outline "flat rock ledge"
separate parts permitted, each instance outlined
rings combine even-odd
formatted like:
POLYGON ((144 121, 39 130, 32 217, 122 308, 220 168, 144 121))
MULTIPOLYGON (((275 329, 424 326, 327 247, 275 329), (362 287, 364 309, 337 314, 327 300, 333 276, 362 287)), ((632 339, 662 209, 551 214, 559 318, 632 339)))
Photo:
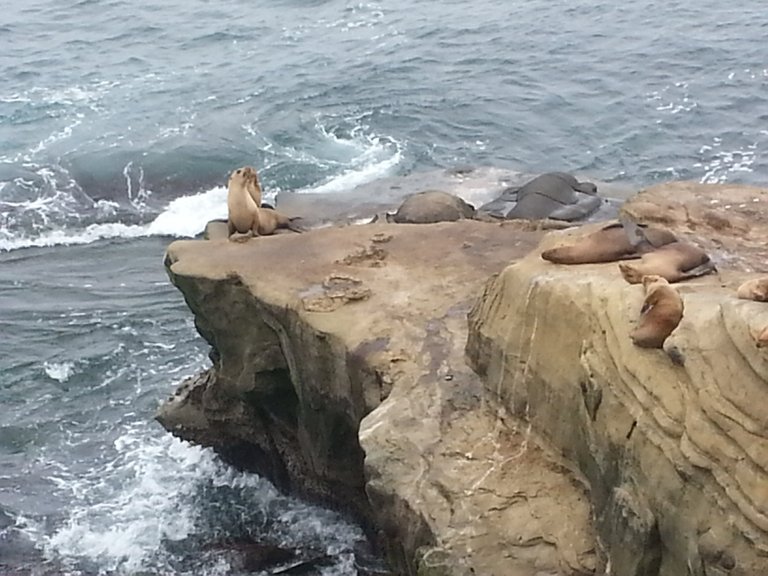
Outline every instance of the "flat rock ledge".
POLYGON ((331 504, 355 517, 384 550, 394 573, 428 575, 539 576, 609 574, 620 576, 747 575, 768 574, 768 351, 756 347, 752 334, 768 324, 768 304, 735 299, 735 289, 743 280, 768 273, 768 191, 749 187, 674 183, 651 188, 628 201, 623 210, 642 221, 659 223, 709 250, 720 273, 678 285, 685 302, 685 316, 662 350, 637 349, 629 339, 642 303, 642 288, 624 283, 616 264, 559 266, 541 260, 540 251, 595 229, 595 225, 547 234, 524 222, 487 223, 468 220, 426 225, 372 224, 258 238, 242 244, 225 241, 176 241, 168 248, 166 263, 172 282, 183 292, 201 335, 211 344, 212 368, 182 384, 158 411, 158 420, 177 436, 209 446, 240 467, 260 472, 282 489, 331 504))

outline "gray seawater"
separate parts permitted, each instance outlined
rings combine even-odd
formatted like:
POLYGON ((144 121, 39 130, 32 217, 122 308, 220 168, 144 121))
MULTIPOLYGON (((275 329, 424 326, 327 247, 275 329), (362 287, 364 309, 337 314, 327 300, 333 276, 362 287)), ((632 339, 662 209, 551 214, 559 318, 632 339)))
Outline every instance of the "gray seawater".
POLYGON ((662 2, 456 0, 356 2, 337 0, 217 1, 32 0, 5 4, 0 11, 0 514, 0 566, 10 574, 229 574, 235 569, 207 546, 227 538, 269 536, 275 542, 331 552, 340 559, 322 574, 353 575, 352 551, 363 539, 359 529, 330 512, 280 495, 263 479, 227 468, 210 452, 172 439, 151 420, 156 405, 185 377, 208 365, 207 353, 181 297, 167 281, 162 266, 163 251, 172 238, 196 235, 208 219, 225 215, 224 177, 235 167, 251 163, 259 169, 268 197, 282 190, 308 194, 341 191, 383 177, 458 165, 493 165, 522 171, 571 170, 602 180, 639 186, 670 179, 763 184, 768 176, 768 14, 758 2, 739 6, 710 0, 662 2))

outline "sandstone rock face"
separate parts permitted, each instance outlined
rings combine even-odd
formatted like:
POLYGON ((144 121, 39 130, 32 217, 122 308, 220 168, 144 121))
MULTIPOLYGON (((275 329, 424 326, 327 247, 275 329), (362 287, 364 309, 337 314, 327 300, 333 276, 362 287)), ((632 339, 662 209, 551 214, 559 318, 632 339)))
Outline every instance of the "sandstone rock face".
POLYGON ((166 263, 171 277, 193 311, 199 331, 212 347, 213 368, 184 384, 161 408, 157 418, 176 435, 214 447, 231 461, 267 475, 281 488, 329 502, 355 515, 384 545, 393 568, 399 574, 512 576, 593 574, 599 562, 589 500, 581 478, 564 467, 562 459, 541 445, 536 434, 487 397, 481 379, 464 363, 468 314, 487 278, 536 246, 542 233, 519 223, 494 224, 467 220, 425 225, 387 224, 321 229, 302 234, 257 238, 241 244, 224 241, 178 241, 169 246, 166 263))
POLYGON ((736 298, 736 288, 744 279, 768 273, 768 191, 757 188, 679 183, 651 188, 629 201, 623 210, 641 222, 661 224, 710 251, 721 272, 676 285, 685 303, 684 319, 659 350, 637 348, 629 337, 638 320, 643 288, 625 283, 616 264, 565 266, 542 261, 540 252, 595 228, 549 234, 538 249, 490 281, 469 317, 468 361, 485 380, 487 393, 521 421, 526 423, 587 478, 600 542, 612 574, 624 576, 739 575, 768 574, 768 354, 756 345, 755 336, 768 325, 768 305, 736 298))

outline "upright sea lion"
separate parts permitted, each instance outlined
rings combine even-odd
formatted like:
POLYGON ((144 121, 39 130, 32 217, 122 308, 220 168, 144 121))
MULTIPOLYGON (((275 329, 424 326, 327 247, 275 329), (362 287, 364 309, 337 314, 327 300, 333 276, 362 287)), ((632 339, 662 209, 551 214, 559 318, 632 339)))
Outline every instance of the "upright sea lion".
POLYGON ((619 260, 637 258, 642 254, 676 241, 674 234, 667 230, 654 227, 643 227, 628 221, 623 221, 612 223, 582 238, 573 245, 556 247, 542 252, 542 258, 551 262, 561 264, 578 264, 611 262, 619 260))
POLYGON ((669 284, 663 277, 655 275, 647 275, 642 278, 645 294, 645 299, 642 307, 639 325, 630 335, 634 344, 640 347, 651 348, 662 348, 665 340, 679 324, 683 316, 684 307, 682 298, 676 289, 669 284))
POLYGON ((737 290, 737 297, 741 299, 745 299, 763 302, 768 302, 768 277, 758 278, 746 281, 739 286, 737 290))
POLYGON ((257 171, 252 166, 246 166, 242 168, 242 175, 245 187, 256 205, 260 208, 262 205, 262 191, 259 183, 257 171))
POLYGON ((643 254, 639 262, 633 263, 619 263, 620 271, 627 282, 634 284, 642 282, 643 276, 656 275, 663 277, 670 283, 701 276, 716 271, 716 267, 704 250, 692 244, 678 240, 664 245, 650 252, 643 254))
MULTIPOLYGON (((252 196, 255 171, 249 166, 232 171, 228 180, 228 193, 227 197, 228 217, 228 226, 230 238, 236 232, 242 234, 259 235, 259 206, 252 196)), ((256 181, 256 189, 260 200, 260 190, 256 181)))

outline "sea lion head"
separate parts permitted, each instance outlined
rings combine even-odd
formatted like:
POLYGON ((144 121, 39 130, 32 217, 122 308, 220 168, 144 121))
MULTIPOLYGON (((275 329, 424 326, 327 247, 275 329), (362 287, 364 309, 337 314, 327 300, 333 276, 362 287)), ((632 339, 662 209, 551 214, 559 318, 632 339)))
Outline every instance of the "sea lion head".
POLYGON ((255 181, 258 187, 258 179, 256 170, 250 166, 244 166, 231 172, 229 179, 229 184, 238 183, 245 184, 249 182, 255 181))
POLYGON ((664 285, 668 285, 670 283, 663 277, 658 275, 651 274, 642 276, 642 284, 647 294, 649 288, 652 284, 659 283, 664 285))
POLYGON ((246 191, 253 200, 257 207, 261 206, 262 192, 260 187, 256 170, 250 166, 244 166, 233 171, 230 175, 228 182, 228 187, 230 191, 246 191))
POLYGON ((737 297, 741 299, 745 299, 763 302, 768 301, 768 277, 764 277, 746 281, 739 286, 737 290, 737 297))
POLYGON ((593 195, 597 195, 597 187, 593 182, 579 182, 574 188, 578 191, 586 194, 593 195))

